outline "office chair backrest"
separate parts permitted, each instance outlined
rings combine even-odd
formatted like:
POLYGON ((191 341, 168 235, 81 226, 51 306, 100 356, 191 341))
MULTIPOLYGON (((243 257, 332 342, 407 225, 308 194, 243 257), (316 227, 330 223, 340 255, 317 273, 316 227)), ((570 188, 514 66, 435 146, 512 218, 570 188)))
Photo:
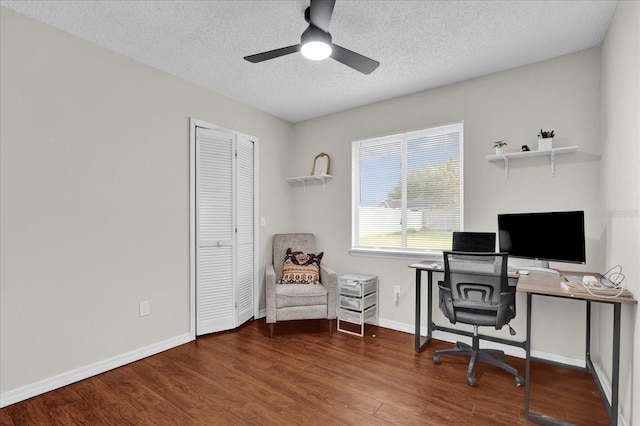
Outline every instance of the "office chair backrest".
POLYGON ((450 289, 454 307, 478 310, 497 311, 499 306, 504 300, 503 293, 512 292, 508 284, 507 267, 508 253, 486 253, 456 252, 444 251, 445 278, 444 286, 450 289))

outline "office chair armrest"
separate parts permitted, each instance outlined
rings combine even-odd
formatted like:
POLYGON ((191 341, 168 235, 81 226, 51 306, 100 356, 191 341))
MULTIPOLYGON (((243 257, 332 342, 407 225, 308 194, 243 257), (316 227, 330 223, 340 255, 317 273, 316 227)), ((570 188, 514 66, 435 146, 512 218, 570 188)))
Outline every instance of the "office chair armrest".
POLYGON ((327 299, 328 319, 335 319, 337 311, 337 289, 338 277, 336 272, 331 268, 324 264, 320 264, 320 281, 322 285, 326 287, 327 291, 327 299))
POLYGON ((500 301, 497 312, 495 329, 498 330, 502 329, 503 326, 509 323, 511 319, 515 318, 515 292, 508 291, 510 292, 504 292, 500 294, 500 301))
POLYGON ((444 286, 442 282, 439 282, 438 286, 439 288, 439 307, 442 312, 449 320, 454 325, 457 321, 456 316, 453 304, 452 294, 450 289, 444 286))
POLYGON ((265 283, 266 293, 265 297, 266 303, 266 323, 275 323, 276 321, 276 277, 274 266, 268 263, 265 270, 265 283))

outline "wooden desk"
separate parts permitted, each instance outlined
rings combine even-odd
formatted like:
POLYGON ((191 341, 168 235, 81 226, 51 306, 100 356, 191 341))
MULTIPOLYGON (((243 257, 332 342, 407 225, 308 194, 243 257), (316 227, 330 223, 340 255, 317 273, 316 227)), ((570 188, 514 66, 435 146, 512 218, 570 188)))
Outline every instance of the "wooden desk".
MULTIPOLYGON (((617 293, 610 290, 600 291, 594 291, 595 295, 589 293, 586 289, 570 290, 565 290, 560 284, 563 275, 581 276, 586 275, 592 275, 600 279, 600 274, 572 272, 562 273, 560 277, 550 274, 532 272, 528 275, 520 276, 517 286, 517 291, 526 293, 527 299, 526 363, 525 383, 525 419, 544 424, 566 424, 565 422, 537 413, 531 412, 529 406, 530 394, 531 333, 532 299, 534 295, 538 296, 557 297, 586 302, 586 312, 585 331, 586 335, 585 354, 585 370, 591 374, 595 382, 609 417, 611 425, 617 425, 618 420, 620 337, 620 321, 622 304, 638 304, 635 298, 627 291, 620 296, 614 298, 606 297, 617 293), (613 316, 612 372, 611 391, 611 403, 608 402, 602 385, 595 371, 590 354, 591 306, 592 302, 612 304, 614 309, 613 316)), ((557 333, 559 329, 555 329, 553 333, 557 333)))
MULTIPOLYGON (((563 421, 529 411, 530 390, 531 334, 531 325, 532 299, 533 295, 539 296, 556 297, 586 302, 586 331, 585 368, 579 369, 590 373, 594 379, 608 414, 611 425, 617 425, 618 412, 619 380, 620 326, 621 304, 638 304, 629 291, 616 298, 606 298, 612 292, 601 292, 604 296, 592 295, 586 289, 569 291, 564 289, 560 284, 563 275, 579 276, 586 275, 592 275, 601 278, 598 273, 561 272, 560 276, 537 272, 532 272, 527 275, 510 274, 510 282, 517 283, 517 291, 526 293, 527 299, 527 321, 526 341, 520 342, 480 335, 481 339, 523 348, 526 352, 525 419, 539 423, 566 425, 563 421), (591 360, 590 353, 591 302, 612 304, 614 308, 613 329, 612 387, 610 404, 607 400, 606 395, 591 360)), ((408 266, 416 270, 415 280, 416 286, 415 311, 415 351, 420 353, 432 338, 432 332, 438 330, 472 337, 472 333, 436 325, 433 321, 432 315, 433 283, 433 272, 444 272, 442 267, 438 263, 430 262, 418 262, 408 266), (421 280, 422 272, 427 272, 428 276, 427 297, 428 302, 427 313, 427 335, 423 341, 421 337, 421 280)), ((542 362, 548 361, 536 359, 542 362)))

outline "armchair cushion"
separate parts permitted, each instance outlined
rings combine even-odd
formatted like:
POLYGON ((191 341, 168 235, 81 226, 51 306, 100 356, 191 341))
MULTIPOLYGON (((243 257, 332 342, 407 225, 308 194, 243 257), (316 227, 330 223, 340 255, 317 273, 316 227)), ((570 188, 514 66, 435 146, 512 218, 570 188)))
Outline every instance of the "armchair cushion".
POLYGON ((293 251, 289 247, 286 252, 285 258, 282 271, 282 278, 278 283, 287 284, 318 284, 320 277, 320 263, 323 256, 323 252, 318 254, 310 253, 305 253, 301 251, 293 251))
POLYGON ((302 306, 327 305, 327 288, 322 285, 292 284, 277 284, 275 289, 276 295, 276 309, 280 308, 298 306, 302 306))

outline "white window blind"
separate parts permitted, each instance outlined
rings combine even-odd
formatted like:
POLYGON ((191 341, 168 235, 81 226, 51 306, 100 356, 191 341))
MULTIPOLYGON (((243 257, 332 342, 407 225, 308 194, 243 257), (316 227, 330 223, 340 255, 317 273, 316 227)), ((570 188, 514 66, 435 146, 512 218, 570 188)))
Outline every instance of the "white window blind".
POLYGON ((451 248, 452 232, 460 230, 463 222, 463 123, 461 122, 406 133, 352 142, 352 249, 383 253, 413 253, 438 252, 451 248))

